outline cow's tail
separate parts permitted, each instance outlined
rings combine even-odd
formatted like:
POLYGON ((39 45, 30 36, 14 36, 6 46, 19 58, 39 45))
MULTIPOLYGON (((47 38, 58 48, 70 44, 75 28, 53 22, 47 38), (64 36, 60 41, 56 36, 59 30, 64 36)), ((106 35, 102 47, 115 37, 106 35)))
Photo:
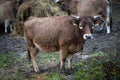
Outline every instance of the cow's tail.
POLYGON ((26 35, 25 30, 24 28, 24 38, 27 49, 27 53, 28 55, 27 57, 30 63, 31 60, 30 49, 30 44, 31 42, 26 35))
POLYGON ((30 63, 31 61, 31 57, 28 45, 26 43, 27 49, 27 57, 29 61, 30 63))

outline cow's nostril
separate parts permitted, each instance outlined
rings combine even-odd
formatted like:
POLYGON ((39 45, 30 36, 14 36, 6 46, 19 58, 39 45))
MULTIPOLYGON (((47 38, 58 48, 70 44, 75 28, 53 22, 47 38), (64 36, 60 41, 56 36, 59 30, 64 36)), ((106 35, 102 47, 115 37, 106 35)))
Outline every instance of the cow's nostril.
POLYGON ((86 39, 92 39, 92 37, 90 36, 86 36, 86 39))

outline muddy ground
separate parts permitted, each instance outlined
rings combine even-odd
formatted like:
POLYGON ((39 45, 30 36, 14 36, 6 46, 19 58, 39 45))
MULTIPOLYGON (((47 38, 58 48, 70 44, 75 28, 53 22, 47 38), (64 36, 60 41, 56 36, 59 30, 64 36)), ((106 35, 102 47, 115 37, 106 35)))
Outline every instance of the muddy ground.
MULTIPOLYGON (((120 9, 119 11, 120 7, 120 4, 117 4, 113 6, 113 27, 111 33, 109 34, 106 33, 106 29, 104 26, 104 29, 100 32, 94 33, 93 36, 94 34, 94 39, 90 40, 87 40, 85 43, 84 48, 82 52, 77 53, 74 59, 74 61, 78 61, 82 58, 86 58, 86 56, 81 56, 81 54, 84 55, 88 55, 88 54, 97 52, 102 53, 108 53, 115 52, 120 53, 120 9)), ((15 53, 14 54, 17 58, 21 59, 20 63, 15 64, 13 68, 13 66, 11 66, 7 68, 4 69, 6 69, 5 71, 9 71, 5 73, 4 70, 1 72, 0 73, 0 74, 5 75, 3 74, 8 75, 7 73, 10 73, 9 76, 10 76, 11 72, 9 70, 9 69, 12 70, 14 67, 14 69, 13 73, 15 73, 14 71, 19 69, 20 71, 21 69, 24 73, 21 74, 24 75, 25 72, 29 73, 29 71, 27 71, 19 66, 23 63, 22 62, 24 63, 24 60, 27 61, 26 56, 26 52, 27 54, 25 43, 23 37, 13 37, 9 35, 11 34, 0 34, 0 54, 6 54, 13 53, 11 54, 15 53)), ((56 62, 55 65, 58 65, 59 62, 56 62)), ((4 80, 4 79, 0 77, 0 80, 4 80)), ((31 64, 27 65, 31 67, 31 64)), ((18 79, 21 80, 21 78, 18 79)), ((11 80, 13 79, 8 79, 11 80)))

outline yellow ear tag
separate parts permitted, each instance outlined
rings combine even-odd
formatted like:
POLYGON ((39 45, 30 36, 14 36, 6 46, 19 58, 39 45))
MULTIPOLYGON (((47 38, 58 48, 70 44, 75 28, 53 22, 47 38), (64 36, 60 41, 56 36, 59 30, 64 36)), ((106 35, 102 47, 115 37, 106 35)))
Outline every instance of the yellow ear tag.
POLYGON ((75 26, 77 26, 77 24, 75 23, 72 24, 75 26))

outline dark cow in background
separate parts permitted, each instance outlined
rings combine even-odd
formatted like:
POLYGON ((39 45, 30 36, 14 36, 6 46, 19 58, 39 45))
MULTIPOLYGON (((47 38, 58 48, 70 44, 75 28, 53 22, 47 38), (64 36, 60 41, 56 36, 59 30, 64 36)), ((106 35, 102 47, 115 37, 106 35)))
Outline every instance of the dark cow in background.
POLYGON ((54 1, 59 3, 60 4, 62 9, 67 11, 69 15, 74 15, 81 16, 88 15, 93 17, 97 17, 98 21, 97 21, 95 26, 101 25, 100 26, 102 27, 99 27, 99 31, 101 31, 104 25, 107 27, 107 33, 110 33, 110 29, 112 26, 112 15, 111 4, 111 0, 54 0, 54 1))
POLYGON ((3 32, 7 33, 8 26, 9 28, 10 26, 10 31, 14 31, 13 30, 12 24, 16 16, 16 15, 18 8, 23 1, 24 0, 18 0, 20 1, 14 0, 1 0, 0 3, 0 25, 4 23, 5 29, 5 31, 3 32))
POLYGON ((69 16, 51 17, 42 18, 30 17, 26 22, 25 20, 24 27, 24 34, 25 40, 29 55, 29 57, 31 57, 34 69, 36 73, 39 73, 38 65, 37 64, 36 59, 35 59, 37 55, 39 50, 41 51, 50 52, 60 51, 61 65, 62 72, 65 72, 65 64, 66 58, 69 58, 68 63, 68 68, 70 69, 72 68, 72 64, 71 62, 74 54, 79 51, 83 49, 83 45, 86 39, 91 39, 93 38, 92 31, 93 26, 94 28, 94 23, 96 19, 94 19, 94 17, 89 16, 85 15, 87 16, 76 17, 78 16, 72 16, 74 17, 69 16), (79 25, 80 24, 82 25, 79 25))

